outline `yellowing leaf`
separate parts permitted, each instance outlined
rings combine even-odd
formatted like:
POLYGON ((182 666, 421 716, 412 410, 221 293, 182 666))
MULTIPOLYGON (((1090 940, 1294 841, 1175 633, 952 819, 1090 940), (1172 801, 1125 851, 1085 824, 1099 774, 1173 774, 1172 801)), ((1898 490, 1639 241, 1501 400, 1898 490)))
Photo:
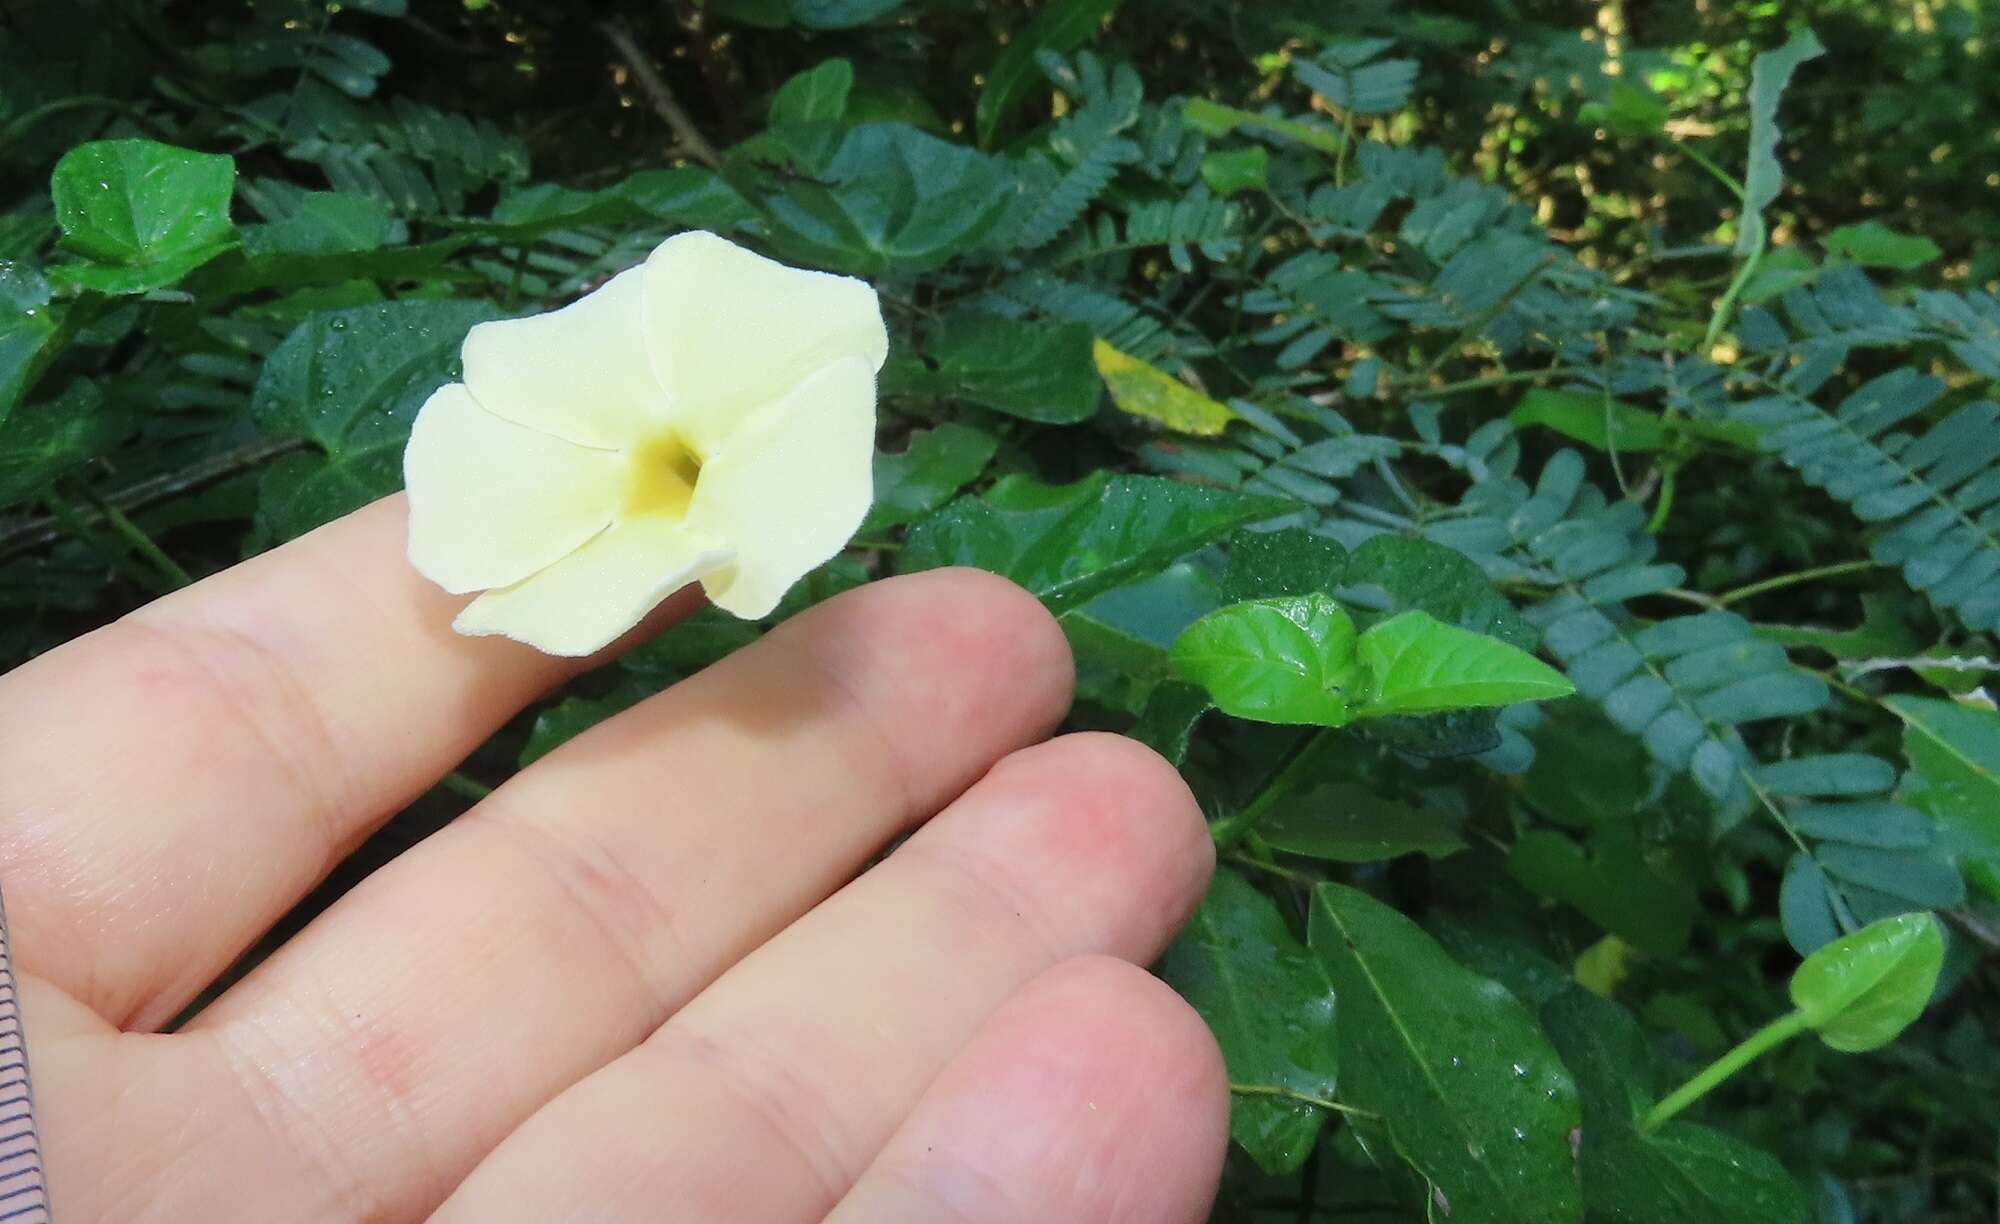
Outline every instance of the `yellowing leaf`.
POLYGON ((1177 432, 1201 436, 1219 435, 1236 416, 1227 406, 1196 391, 1178 379, 1137 358, 1123 352, 1101 339, 1096 340, 1092 351, 1097 369, 1109 388, 1114 402, 1120 410, 1156 421, 1177 432))

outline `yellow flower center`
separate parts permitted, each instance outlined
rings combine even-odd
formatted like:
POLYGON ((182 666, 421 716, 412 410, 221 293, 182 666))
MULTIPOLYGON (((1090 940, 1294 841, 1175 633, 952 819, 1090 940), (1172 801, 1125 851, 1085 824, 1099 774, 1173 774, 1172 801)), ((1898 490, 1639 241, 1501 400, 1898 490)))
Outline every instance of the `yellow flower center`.
POLYGON ((623 508, 626 515, 665 514, 680 517, 686 515, 702 466, 702 460, 678 433, 666 432, 642 441, 631 450, 623 508))

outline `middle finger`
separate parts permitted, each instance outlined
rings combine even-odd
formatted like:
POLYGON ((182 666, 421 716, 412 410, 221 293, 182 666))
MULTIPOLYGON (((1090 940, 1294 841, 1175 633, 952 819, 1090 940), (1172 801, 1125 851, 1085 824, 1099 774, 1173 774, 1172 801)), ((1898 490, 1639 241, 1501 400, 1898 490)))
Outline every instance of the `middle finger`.
MULTIPOLYGON (((248 1092, 266 1197, 239 1201, 244 1214, 270 1219, 310 1216, 330 1205, 371 1218, 399 1217, 435 1206, 482 1153, 554 1093, 631 1047, 733 962, 838 886, 892 833, 933 813, 1006 753, 1043 736, 1067 706, 1071 664, 1062 634, 1032 598, 1001 580, 967 571, 943 571, 873 584, 805 614, 754 646, 578 739, 505 786, 467 817, 364 883, 194 1024, 197 1047, 248 1092)), ((243 1139, 209 1130, 191 1143, 232 1143, 232 1161, 244 1168, 243 1139)))

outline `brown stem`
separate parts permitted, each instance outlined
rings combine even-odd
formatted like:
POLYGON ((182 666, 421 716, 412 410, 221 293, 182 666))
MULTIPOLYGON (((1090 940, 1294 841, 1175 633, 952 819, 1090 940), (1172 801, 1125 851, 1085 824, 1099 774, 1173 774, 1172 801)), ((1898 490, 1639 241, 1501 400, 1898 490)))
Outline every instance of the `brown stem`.
MULTIPOLYGON (((296 438, 264 438, 206 458, 179 470, 131 486, 103 498, 105 505, 120 512, 128 512, 171 499, 196 487, 254 467, 306 446, 305 440, 296 438)), ((54 516, 0 524, 0 558, 48 544, 65 534, 64 524, 54 516)), ((77 507, 72 516, 87 525, 104 517, 101 511, 91 506, 77 507)))
POLYGON ((719 167, 720 155, 696 127, 650 59, 640 47, 628 29, 616 22, 600 22, 600 29, 628 68, 655 111, 666 123, 690 156, 711 168, 719 167))

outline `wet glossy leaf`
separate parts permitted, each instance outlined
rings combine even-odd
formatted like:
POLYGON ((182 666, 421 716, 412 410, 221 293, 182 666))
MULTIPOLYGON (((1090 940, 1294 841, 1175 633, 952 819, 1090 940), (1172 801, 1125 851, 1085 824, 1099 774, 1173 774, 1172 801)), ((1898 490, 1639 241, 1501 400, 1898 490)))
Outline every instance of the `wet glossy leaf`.
POLYGON ((1237 415, 1226 406, 1193 389, 1186 383, 1133 356, 1120 351, 1102 339, 1096 339, 1092 350, 1096 369, 1110 391, 1113 402, 1121 411, 1158 422, 1171 431, 1200 436, 1219 435, 1237 415))
POLYGON ((73 148, 58 162, 50 180, 63 247, 89 259, 91 263, 60 265, 49 272, 52 281, 112 294, 138 293, 171 284, 234 244, 237 234, 229 216, 235 173, 233 160, 227 156, 204 154, 150 140, 98 141, 73 148))
POLYGON ((80 379, 52 402, 24 406, 11 416, 0 420, 0 506, 26 498, 74 469, 106 453, 129 428, 129 418, 106 407, 96 384, 80 379))
POLYGON ((299 326, 272 352, 256 385, 250 411, 267 434, 305 438, 317 450, 285 457, 264 474, 259 517, 278 538, 287 540, 401 487, 401 455, 417 410, 434 389, 457 376, 459 351, 467 329, 501 313, 484 302, 407 300, 319 314, 299 326))
MULTIPOLYGON (((1189 926, 1163 956, 1157 971, 1199 1011, 1217 1037, 1233 1084, 1324 1100, 1336 1100, 1338 1061, 1335 993, 1319 964, 1295 936, 1272 901, 1234 871, 1219 869, 1189 926)), ((1243 1093, 1232 1098, 1231 1135, 1270 1174, 1286 1173, 1302 1165, 1322 1129, 1327 1110, 1302 1101, 1271 1094, 1243 1093)))
POLYGON ((1529 1011, 1503 987, 1460 966, 1411 919, 1358 891, 1338 884, 1321 884, 1313 892, 1308 943, 1332 980, 1341 1004, 1339 1023, 1343 1099, 1381 1116, 1399 1155, 1430 1183, 1455 1224, 1577 1224, 1583 1214, 1571 1142, 1582 1119, 1576 1086, 1529 1011))
POLYGON ((1838 939, 1808 956, 1791 977, 1791 1000, 1829 1047, 1846 1052, 1868 1051, 1889 1043, 1922 1013, 1934 990, 1943 961, 1944 941, 1940 926, 1930 913, 1913 913, 1887 918, 1838 939))
POLYGON ((1228 539, 1228 557, 1221 583, 1223 598, 1234 602, 1278 596, 1329 593, 1341 582, 1347 566, 1348 551, 1335 539, 1297 526, 1268 531, 1238 531, 1228 539))
POLYGON ((1498 590, 1477 563, 1455 549, 1427 540, 1391 534, 1376 535, 1354 549, 1341 580, 1347 586, 1377 585, 1389 596, 1389 612, 1422 611, 1450 626, 1498 639, 1522 650, 1532 650, 1539 641, 1539 634, 1498 590))
POLYGON ((1190 626, 1173 645, 1172 666, 1182 677, 1206 689, 1220 710, 1233 716, 1265 722, 1337 726, 1347 723, 1357 677, 1354 623, 1331 596, 1306 595, 1247 602, 1217 611, 1190 626))
POLYGON ((54 339, 58 328, 49 306, 49 290, 44 278, 29 265, 0 260, 0 422, 4 422, 27 387, 30 378, 43 361, 43 351, 54 339))
POLYGON ((1357 640, 1354 651, 1368 673, 1369 690, 1363 713, 1369 718, 1392 714, 1417 714, 1563 697, 1575 690, 1561 674, 1528 654, 1493 638, 1441 623, 1427 613, 1413 610, 1374 625, 1357 640))
POLYGON ((1005 575, 1040 596, 1053 612, 1066 612, 1115 587, 1160 571, 1185 554, 1221 538, 1237 527, 1286 513, 1292 504, 1276 499, 1191 485, 1159 477, 1097 475, 1064 487, 1025 480, 1005 481, 982 498, 963 497, 911 527, 898 567, 906 572, 949 565, 972 565, 1005 575))
POLYGON ((1585 1197, 1593 1217, 1632 1224, 1802 1224, 1809 1218, 1806 1198, 1798 1184, 1773 1156, 1723 1132, 1677 1120, 1643 1136, 1635 1125, 1656 1100, 1649 1069, 1654 1061, 1642 1032, 1623 1007, 1572 988, 1543 1006, 1540 1019, 1575 1080, 1581 1095, 1583 1118, 1579 1152, 1585 1197))

